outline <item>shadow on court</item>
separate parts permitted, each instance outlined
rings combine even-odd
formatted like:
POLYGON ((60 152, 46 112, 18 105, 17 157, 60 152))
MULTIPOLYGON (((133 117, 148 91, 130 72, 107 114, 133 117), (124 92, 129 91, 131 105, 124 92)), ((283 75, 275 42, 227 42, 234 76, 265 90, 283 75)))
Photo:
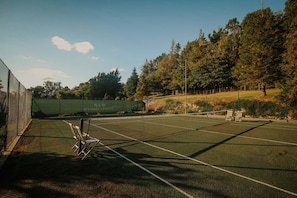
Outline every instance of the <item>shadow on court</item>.
MULTIPOLYGON (((251 182, 227 175, 202 164, 198 164, 178 156, 153 148, 136 141, 128 140, 122 137, 97 131, 92 131, 91 135, 98 135, 101 141, 132 161, 128 161, 102 145, 98 145, 85 160, 81 161, 71 149, 75 142, 72 138, 68 125, 60 120, 33 120, 28 130, 24 134, 0 171, 0 197, 68 197, 72 198, 81 197, 101 197, 105 198, 114 197, 184 197, 180 192, 139 167, 143 167, 151 172, 195 197, 239 197, 243 195, 249 195, 255 197, 263 197, 263 195, 278 197, 283 194, 251 182), (138 166, 130 162, 134 161, 138 166)), ((222 144, 233 144, 229 140, 269 123, 253 127, 231 136, 193 154, 197 156, 222 144)), ((278 171, 282 174, 296 173, 291 170, 272 168, 267 170, 262 167, 247 166, 230 166, 223 164, 219 165, 224 168, 265 170, 270 171, 278 171)), ((158 134, 149 141, 161 142, 169 136, 158 134)), ((179 133, 186 133, 183 128, 179 133)), ((169 142, 176 146, 176 142, 169 142)), ((189 141, 195 143, 191 138, 189 141)), ((290 185, 294 187, 295 183, 290 185)))
POLYGON ((255 129, 268 124, 271 123, 270 121, 268 122, 266 122, 256 126, 252 127, 249 129, 241 132, 237 134, 235 134, 225 139, 210 146, 194 153, 190 155, 189 156, 189 157, 194 158, 212 149, 229 141, 239 136, 247 133, 255 129))
MULTIPOLYGON (((61 121, 56 121, 48 122, 40 120, 34 120, 29 129, 20 140, 0 171, 0 195, 6 197, 71 197, 69 198, 83 197, 182 197, 181 193, 169 186, 102 146, 97 146, 89 156, 83 161, 72 152, 71 147, 74 143, 67 125, 61 121)), ((150 169, 159 175, 178 184, 182 188, 191 191, 200 191, 212 197, 227 197, 219 189, 215 190, 194 186, 185 182, 184 173, 191 174, 191 169, 177 167, 167 162, 150 160, 155 157, 146 154, 130 153, 122 148, 116 148, 115 150, 125 156, 139 164, 150 169)))

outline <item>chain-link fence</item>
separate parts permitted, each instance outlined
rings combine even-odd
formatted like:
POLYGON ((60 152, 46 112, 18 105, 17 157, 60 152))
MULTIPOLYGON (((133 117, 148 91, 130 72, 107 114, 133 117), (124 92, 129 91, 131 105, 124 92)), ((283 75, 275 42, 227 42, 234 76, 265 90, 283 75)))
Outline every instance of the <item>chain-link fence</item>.
POLYGON ((31 117, 31 101, 32 99, 31 92, 26 89, 17 79, 12 73, 2 60, 0 58, 0 145, 1 153, 7 149, 18 135, 21 135, 30 121, 31 117))

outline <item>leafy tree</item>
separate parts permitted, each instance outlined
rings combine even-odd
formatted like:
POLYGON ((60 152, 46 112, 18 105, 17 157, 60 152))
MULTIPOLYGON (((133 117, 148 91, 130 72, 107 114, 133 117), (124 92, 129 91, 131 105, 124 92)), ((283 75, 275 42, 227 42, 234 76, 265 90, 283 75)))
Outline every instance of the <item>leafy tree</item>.
POLYGON ((29 89, 32 93, 32 97, 35 98, 48 98, 53 99, 51 98, 56 98, 56 92, 62 88, 61 83, 62 82, 57 82, 45 81, 43 85, 44 86, 40 86, 32 87, 29 89))
POLYGON ((90 96, 90 83, 88 82, 84 82, 86 83, 80 83, 79 86, 74 87, 73 91, 76 98, 84 99, 88 99, 90 96))
POLYGON ((34 98, 46 98, 45 94, 45 90, 43 86, 38 86, 34 87, 31 87, 29 90, 31 91, 33 99, 34 98))
POLYGON ((62 88, 61 83, 62 82, 57 82, 45 81, 43 85, 44 87, 44 93, 46 98, 55 98, 56 96, 56 92, 60 89, 62 88))
POLYGON ((74 94, 73 90, 72 90, 66 86, 67 87, 64 87, 56 91, 56 98, 59 99, 72 99, 76 98, 75 94, 74 94))
POLYGON ((107 74, 103 72, 104 73, 99 73, 96 77, 92 78, 89 80, 90 86, 90 97, 92 98, 96 98, 113 99, 117 96, 122 89, 122 86, 120 82, 121 77, 119 76, 119 72, 117 68, 115 71, 111 71, 111 72, 107 74))

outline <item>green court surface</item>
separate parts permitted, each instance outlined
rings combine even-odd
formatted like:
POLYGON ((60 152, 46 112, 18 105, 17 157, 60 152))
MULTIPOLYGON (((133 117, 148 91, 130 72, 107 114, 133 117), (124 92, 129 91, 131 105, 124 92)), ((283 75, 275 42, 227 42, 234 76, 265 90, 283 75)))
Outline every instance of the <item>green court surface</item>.
POLYGON ((71 149, 74 142, 67 121, 79 126, 79 119, 67 120, 33 120, 29 128, 19 142, 1 170, 1 183, 0 195, 8 197, 170 197, 297 197, 297 125, 265 121, 254 121, 230 122, 223 119, 205 118, 194 116, 140 116, 138 117, 106 118, 96 118, 84 121, 84 131, 97 138, 101 141, 85 160, 81 160, 71 149))

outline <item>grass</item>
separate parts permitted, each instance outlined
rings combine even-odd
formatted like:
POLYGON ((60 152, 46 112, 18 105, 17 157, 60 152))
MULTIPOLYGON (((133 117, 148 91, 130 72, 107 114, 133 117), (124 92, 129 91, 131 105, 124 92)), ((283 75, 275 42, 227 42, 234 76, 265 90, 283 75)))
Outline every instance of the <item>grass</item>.
POLYGON ((220 103, 224 102, 226 103, 230 102, 237 101, 239 96, 240 101, 241 100, 245 99, 250 100, 271 101, 273 102, 276 101, 276 96, 280 93, 281 89, 268 89, 267 92, 267 96, 263 96, 262 92, 258 90, 246 91, 237 91, 223 92, 212 94, 204 94, 186 95, 188 96, 180 95, 176 95, 162 96, 150 98, 147 103, 147 109, 153 110, 156 111, 156 110, 161 108, 161 107, 165 106, 166 101, 170 100, 177 101, 183 104, 185 103, 185 101, 189 104, 193 104, 197 101, 205 101, 209 103, 220 103))
MULTIPOLYGON (((141 195, 146 198, 146 193, 158 195, 157 197, 164 197, 162 186, 158 187, 161 182, 155 181, 151 183, 146 182, 154 179, 146 175, 147 181, 138 179, 145 174, 142 171, 119 157, 114 155, 109 151, 99 149, 94 152, 92 157, 87 160, 81 161, 70 149, 73 143, 67 125, 61 121, 33 120, 31 126, 18 143, 1 171, 1 183, 0 194, 6 197, 103 197, 137 197, 141 195), (153 184, 156 188, 151 188, 153 184)), ((170 190, 165 195, 174 195, 176 191, 170 190)))
MULTIPOLYGON (((116 119, 105 119, 93 120, 89 131, 91 135, 100 139, 103 144, 157 175, 191 195, 195 197, 288 197, 289 194, 219 170, 223 169, 296 193, 297 185, 297 148, 297 126, 293 124, 266 122, 244 122, 240 123, 226 122, 221 119, 208 119, 192 117, 164 117, 152 116, 147 118, 139 117, 116 119), (279 142, 291 142, 295 144, 283 144, 279 142), (209 165, 197 163, 197 159, 209 165)), ((40 120, 34 119, 30 126, 18 143, 2 169, 0 173, 0 197, 143 197, 184 197, 181 193, 113 152, 102 145, 97 146, 92 153, 83 162, 72 152, 71 147, 74 143, 68 126, 62 120, 40 120)), ((75 124, 79 124, 79 120, 70 120, 75 124)))

